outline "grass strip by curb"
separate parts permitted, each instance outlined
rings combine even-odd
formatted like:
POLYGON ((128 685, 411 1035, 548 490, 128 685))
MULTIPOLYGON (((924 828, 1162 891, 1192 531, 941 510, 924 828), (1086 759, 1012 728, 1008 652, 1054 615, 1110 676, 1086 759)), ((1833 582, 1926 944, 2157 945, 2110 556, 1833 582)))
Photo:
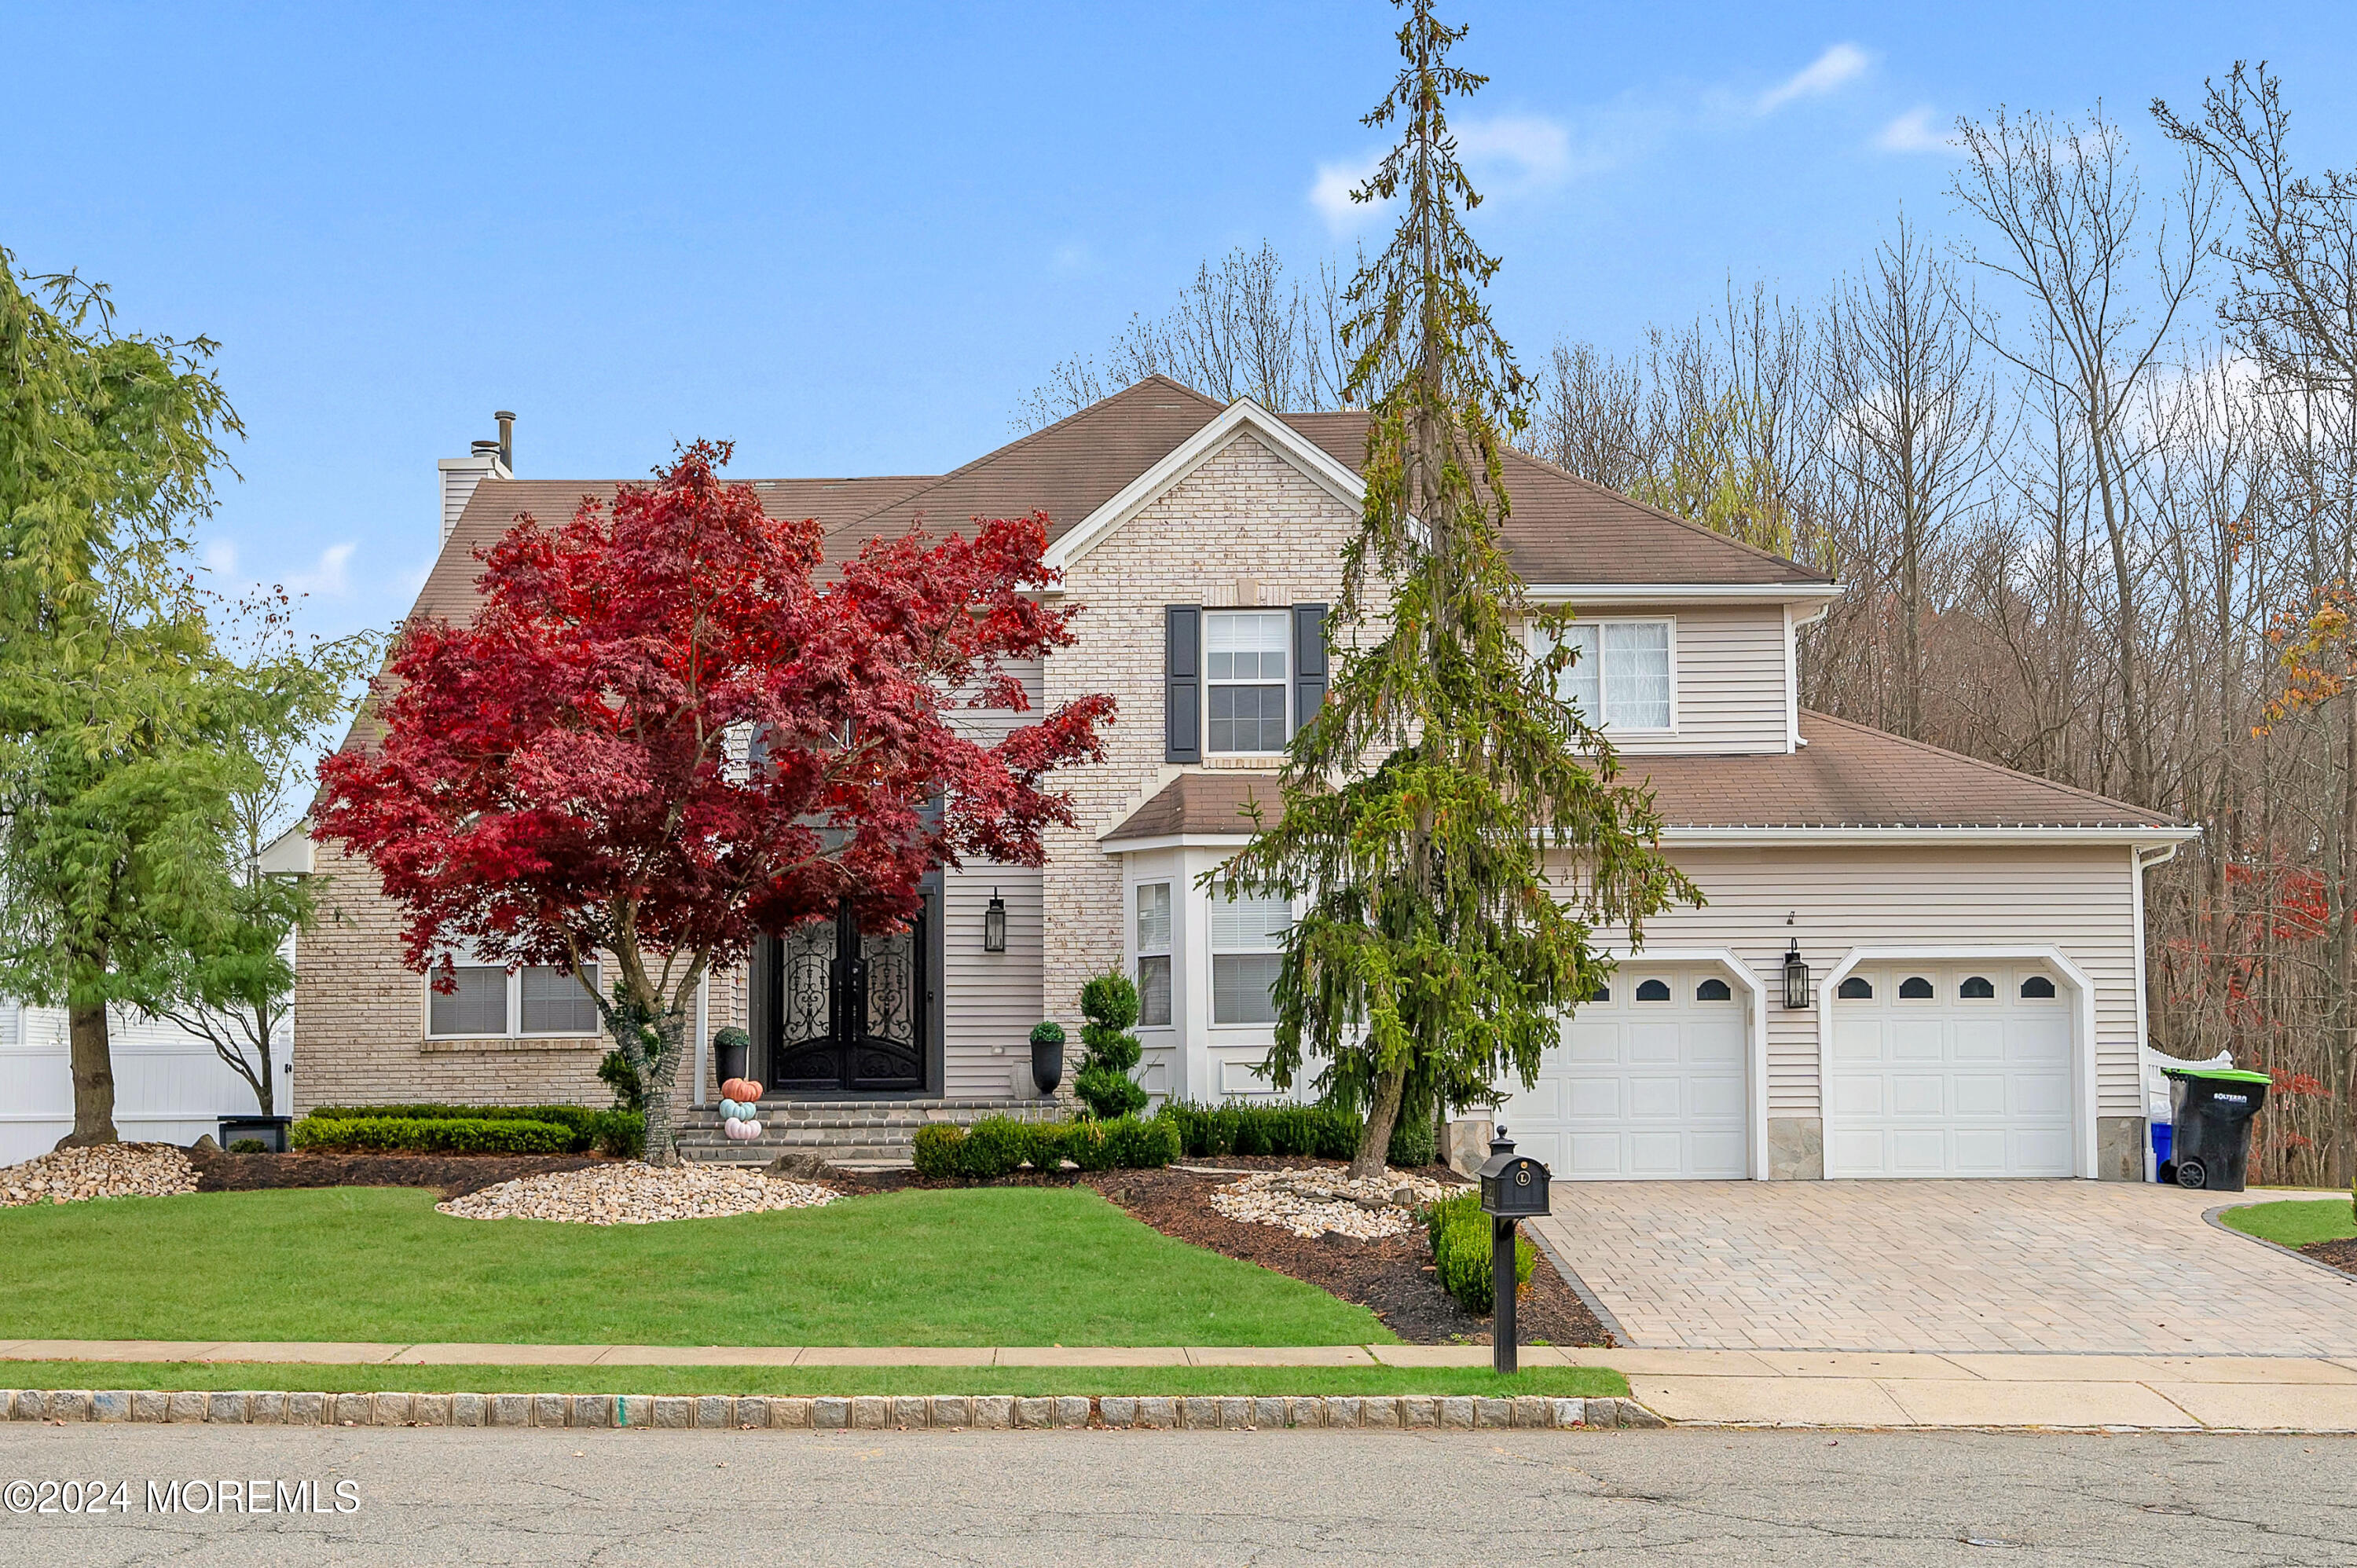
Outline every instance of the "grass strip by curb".
POLYGON ((1601 1368, 1532 1368, 1504 1379, 1486 1369, 1323 1368, 941 1368, 538 1367, 444 1365, 31 1361, 0 1363, 0 1388, 226 1391, 542 1392, 821 1397, 957 1393, 1019 1396, 1367 1396, 1406 1395, 1566 1398, 1627 1396, 1630 1386, 1620 1373, 1601 1368))

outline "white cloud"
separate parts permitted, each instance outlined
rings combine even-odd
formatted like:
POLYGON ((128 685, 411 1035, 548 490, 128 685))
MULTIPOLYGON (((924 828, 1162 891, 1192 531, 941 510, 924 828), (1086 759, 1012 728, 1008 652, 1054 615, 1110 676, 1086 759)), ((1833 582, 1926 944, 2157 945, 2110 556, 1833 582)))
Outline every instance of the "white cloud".
POLYGON ((1383 160, 1379 153, 1356 162, 1318 163, 1316 177, 1308 195, 1309 203, 1324 219, 1330 231, 1338 236, 1349 234, 1379 214, 1385 203, 1354 203, 1350 193, 1372 176, 1383 160))
POLYGON ((1760 97, 1755 111, 1762 115, 1773 112, 1796 99, 1826 95, 1864 72, 1871 63, 1871 57, 1854 44, 1844 42, 1830 46, 1807 66, 1760 97))
POLYGON ((1459 150, 1469 165, 1482 166, 1513 183, 1534 188, 1555 184, 1574 171, 1574 158, 1570 133, 1560 122, 1536 115, 1503 115, 1492 119, 1467 122, 1455 128, 1459 150))
POLYGON ((1923 104, 1903 113, 1888 123, 1876 136, 1876 144, 1884 150, 1903 153, 1953 153, 1957 144, 1953 134, 1934 127, 1932 108, 1923 104))
POLYGON ((350 594, 348 565, 356 547, 354 542, 345 542, 323 550, 313 571, 290 575, 283 585, 289 593, 298 596, 314 596, 325 597, 344 597, 350 594))
POLYGON ((236 575, 239 557, 235 542, 226 540, 220 540, 212 542, 206 547, 204 561, 207 570, 215 576, 226 579, 236 575))

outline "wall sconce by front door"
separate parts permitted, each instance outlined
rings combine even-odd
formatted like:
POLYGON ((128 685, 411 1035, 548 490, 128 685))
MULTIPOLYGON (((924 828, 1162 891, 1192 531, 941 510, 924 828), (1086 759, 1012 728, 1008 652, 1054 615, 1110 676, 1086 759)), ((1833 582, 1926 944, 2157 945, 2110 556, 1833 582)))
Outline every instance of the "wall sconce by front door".
POLYGON ((1799 951, 1795 937, 1784 959, 1782 967, 1783 1005, 1790 1010, 1802 1010, 1811 1005, 1811 970, 1799 951))
POLYGON ((1006 906, 995 888, 994 893, 985 908, 983 925, 983 949, 987 953, 1004 953, 1006 950, 1006 906))

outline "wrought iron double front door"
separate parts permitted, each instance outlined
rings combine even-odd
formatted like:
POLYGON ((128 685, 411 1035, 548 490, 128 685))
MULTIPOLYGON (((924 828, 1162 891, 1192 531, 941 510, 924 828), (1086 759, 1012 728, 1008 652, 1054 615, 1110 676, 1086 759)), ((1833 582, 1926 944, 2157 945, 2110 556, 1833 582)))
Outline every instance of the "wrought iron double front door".
POLYGON ((770 970, 770 1069, 776 1089, 791 1090, 915 1091, 925 1087, 923 916, 916 917, 901 932, 863 933, 847 903, 832 921, 810 922, 773 940, 770 970))

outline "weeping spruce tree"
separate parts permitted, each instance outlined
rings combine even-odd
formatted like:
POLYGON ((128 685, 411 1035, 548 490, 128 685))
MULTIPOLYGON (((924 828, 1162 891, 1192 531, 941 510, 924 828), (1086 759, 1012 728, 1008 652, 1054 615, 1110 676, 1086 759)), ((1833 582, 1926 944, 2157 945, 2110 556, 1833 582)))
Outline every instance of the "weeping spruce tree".
POLYGON ((1334 674, 1326 706, 1297 733, 1282 773, 1283 816, 1211 876, 1227 890, 1290 897, 1297 905, 1274 993, 1278 1023, 1267 1069, 1281 1088, 1320 1058, 1324 1088, 1366 1113, 1351 1175, 1378 1175, 1398 1117, 1484 1098, 1509 1070, 1531 1083, 1566 1012, 1593 993, 1611 965, 1591 939, 1599 925, 1622 925, 1638 940, 1643 918, 1699 896, 1662 857, 1650 793, 1618 783, 1610 745, 1554 690, 1569 654, 1525 652, 1524 625, 1559 626, 1561 614, 1534 611, 1504 551, 1501 445, 1523 422, 1523 381, 1481 297, 1499 263, 1474 244, 1461 220, 1480 200, 1458 160, 1442 101, 1476 91, 1486 80, 1446 63, 1466 29, 1442 26, 1426 0, 1404 0, 1403 70, 1365 124, 1400 127, 1400 140, 1353 199, 1399 203, 1395 235, 1352 281, 1346 343, 1354 355, 1346 401, 1371 409, 1361 529, 1344 553, 1344 584, 1333 615, 1334 674))

